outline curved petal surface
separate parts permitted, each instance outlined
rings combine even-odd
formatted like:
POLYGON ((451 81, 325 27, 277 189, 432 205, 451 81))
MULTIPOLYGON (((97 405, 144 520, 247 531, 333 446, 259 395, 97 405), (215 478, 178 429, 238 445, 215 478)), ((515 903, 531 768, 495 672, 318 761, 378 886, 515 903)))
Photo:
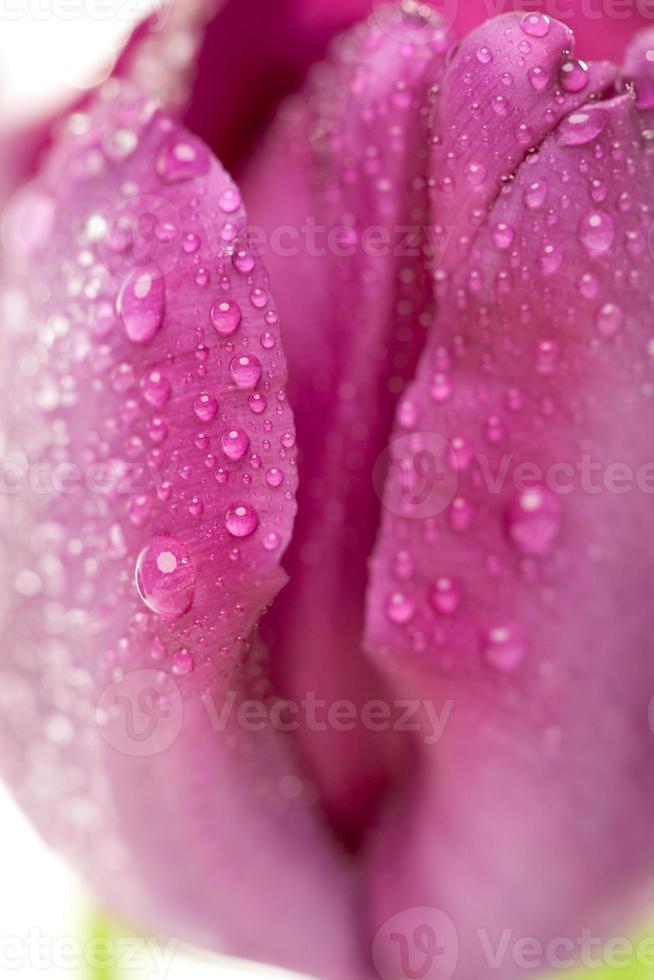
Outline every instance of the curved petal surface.
POLYGON ((119 912, 177 936, 301 970, 337 976, 357 975, 350 922, 348 870, 328 845, 329 838, 285 736, 268 715, 272 697, 265 658, 251 631, 284 582, 280 560, 290 538, 295 511, 294 419, 285 397, 286 367, 266 273, 250 245, 239 190, 203 144, 132 89, 112 81, 86 115, 74 114, 36 181, 17 200, 8 221, 10 271, 3 290, 3 384, 6 421, 1 524, 3 553, 2 770, 47 838, 69 854, 119 912))
MULTIPOLYGON (((498 967, 491 954, 508 934, 498 968, 513 977, 526 968, 513 958, 519 938, 558 942, 572 964, 585 929, 602 942, 628 923, 651 880, 652 735, 647 716, 654 680, 648 649, 653 623, 648 593, 652 572, 652 374, 652 187, 651 122, 628 95, 590 101, 562 117, 553 98, 550 131, 498 192, 482 222, 468 221, 467 261, 441 279, 439 310, 414 384, 407 395, 414 419, 395 433, 403 480, 389 479, 382 532, 373 561, 367 638, 370 649, 401 696, 425 699, 450 714, 437 744, 425 726, 418 779, 379 833, 370 876, 374 928, 403 910, 435 905, 459 933, 459 977, 493 976, 498 967), (405 574, 400 582, 396 573, 399 549, 405 574)), ((445 103, 434 114, 437 155, 450 143, 452 170, 465 171, 469 142, 445 103)), ((488 59, 489 86, 476 80, 480 70, 462 51, 461 104, 481 93, 480 118, 505 88, 488 59)), ((521 76, 531 67, 514 63, 518 91, 529 91, 521 76)), ((481 46, 498 55, 491 23, 487 42, 481 46)))

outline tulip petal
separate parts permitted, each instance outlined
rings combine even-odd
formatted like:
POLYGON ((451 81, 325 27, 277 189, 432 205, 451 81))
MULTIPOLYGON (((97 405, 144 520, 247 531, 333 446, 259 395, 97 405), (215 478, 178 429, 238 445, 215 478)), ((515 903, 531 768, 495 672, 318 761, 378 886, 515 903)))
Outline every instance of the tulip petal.
MULTIPOLYGON (((369 872, 372 930, 408 909, 400 925, 415 929, 423 906, 438 907, 458 937, 458 977, 520 976, 527 967, 515 960, 517 940, 562 941, 565 955, 578 957, 584 928, 604 941, 640 909, 654 863, 651 829, 653 741, 647 716, 654 675, 649 649, 654 617, 648 595, 654 570, 651 431, 654 366, 650 329, 652 306, 651 214, 654 207, 650 122, 628 94, 585 104, 562 117, 553 105, 552 130, 519 167, 477 224, 468 207, 468 260, 441 282, 439 309, 408 400, 412 424, 398 424, 391 450, 398 462, 387 483, 386 512, 371 569, 367 645, 397 694, 422 704, 423 727, 414 782, 380 828, 369 872), (508 934, 498 965, 491 956, 508 934)), ((448 101, 435 114, 435 146, 453 148, 452 171, 460 173, 469 157, 448 101)), ((461 106, 479 98, 481 119, 502 84, 481 88, 474 68, 458 92, 461 106)), ((529 62, 515 62, 512 74, 522 91, 529 62)), ((381 958, 389 971, 398 950, 388 944, 381 958)))
POLYGON ((582 58, 609 58, 619 63, 623 56, 625 48, 636 30, 652 26, 654 19, 654 9, 649 2, 610 0, 594 3, 583 0, 567 0, 563 4, 549 0, 531 0, 527 3, 508 0, 436 0, 436 5, 461 36, 479 27, 486 19, 512 11, 523 10, 528 15, 544 15, 561 19, 574 31, 582 58))
MULTIPOLYGON (((305 93, 289 105, 243 184, 253 222, 266 230, 266 257, 284 321, 292 403, 300 407, 297 420, 303 480, 297 524, 287 562, 291 583, 266 620, 277 687, 283 695, 299 702, 311 691, 328 710, 343 702, 361 719, 363 706, 388 696, 361 651, 367 561, 376 536, 380 509, 369 476, 385 446, 399 392, 412 376, 432 313, 429 277, 423 259, 428 243, 429 205, 424 175, 427 157, 426 121, 431 89, 440 79, 450 38, 436 18, 422 16, 417 40, 405 41, 403 20, 394 6, 395 20, 363 25, 338 40, 328 62, 316 69, 305 93)), ((404 739, 391 729, 383 733, 358 721, 348 726, 330 724, 326 731, 307 726, 298 731, 296 741, 334 827, 348 846, 356 846, 374 817, 380 799, 398 777, 404 739)))
POLYGON ((295 512, 294 421, 284 394, 286 367, 266 273, 249 244, 239 190, 203 144, 130 88, 112 81, 86 116, 74 115, 36 181, 21 195, 8 219, 7 275, 2 293, 5 432, 1 520, 3 553, 1 767, 20 801, 50 841, 67 853, 112 906, 134 921, 212 947, 322 975, 357 976, 348 870, 334 850, 289 744, 268 716, 272 697, 264 652, 251 630, 285 581, 279 562, 290 538, 295 512))

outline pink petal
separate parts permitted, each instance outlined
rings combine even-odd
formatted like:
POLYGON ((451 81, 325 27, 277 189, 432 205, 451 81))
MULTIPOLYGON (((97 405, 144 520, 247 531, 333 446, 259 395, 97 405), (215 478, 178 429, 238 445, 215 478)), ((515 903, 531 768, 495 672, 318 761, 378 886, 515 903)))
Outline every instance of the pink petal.
MULTIPOLYGON (((513 59, 514 87, 502 86, 503 48, 520 36, 519 17, 490 24, 466 42, 450 68, 434 118, 435 180, 442 183, 447 150, 457 182, 481 144, 490 162, 480 196, 492 209, 475 220, 474 191, 466 191, 451 210, 456 246, 465 232, 470 240, 439 285, 440 304, 415 381, 408 393, 410 424, 399 419, 391 449, 400 467, 389 476, 382 533, 373 559, 367 642, 398 697, 424 700, 448 722, 439 741, 426 714, 415 780, 381 829, 369 879, 373 930, 403 910, 432 905, 442 911, 459 936, 459 977, 497 976, 484 954, 480 929, 495 947, 504 929, 511 929, 510 944, 527 935, 545 943, 555 937, 579 938, 584 928, 605 939, 634 923, 654 866, 651 826, 654 791, 648 705, 654 686, 650 645, 654 619, 650 597, 654 524, 650 427, 654 373, 650 327, 652 312, 650 228, 652 208, 651 120, 638 112, 629 94, 568 110, 550 94, 552 113, 541 128, 541 96, 526 97, 531 57, 547 67, 557 62, 547 40, 532 39, 523 64, 513 59), (495 94, 517 91, 523 98, 513 123, 532 126, 538 146, 501 188, 497 160, 508 163, 504 127, 484 128, 495 94), (495 54, 482 69, 474 52, 483 47, 495 54), (466 109, 479 102, 474 128, 466 109), (398 554, 411 574, 397 575, 398 554)), ((520 975, 510 946, 499 975, 520 975)), ((388 970, 396 951, 389 945, 384 954, 388 970)))
POLYGON ((68 854, 123 917, 208 946, 337 978, 359 973, 353 948, 348 869, 331 849, 309 789, 279 728, 238 715, 240 702, 254 697, 260 709, 271 697, 264 652, 251 631, 286 579, 279 563, 290 538, 295 512, 294 421, 284 394, 286 367, 266 272, 249 245, 238 188, 203 145, 134 91, 112 82, 87 117, 73 116, 38 179, 24 191, 8 221, 10 275, 2 293, 4 320, 5 490, 0 499, 4 554, 1 767, 20 801, 50 841, 68 854), (272 469, 284 474, 281 487, 266 478, 272 469))
POLYGON ((547 0, 531 0, 527 3, 513 0, 439 0, 437 7, 452 24, 461 36, 476 28, 489 18, 514 11, 524 11, 527 16, 547 14, 551 18, 560 18, 575 32, 579 54, 583 58, 610 58, 618 62, 622 60, 625 48, 637 30, 654 25, 654 11, 649 3, 617 0, 605 0, 595 3, 584 0, 568 0, 558 3, 547 0))
MULTIPOLYGON (((441 78, 449 38, 437 21, 422 21, 422 43, 412 48, 395 38, 403 22, 397 16, 395 24, 362 26, 340 39, 329 62, 316 70, 305 94, 287 108, 244 185, 253 221, 266 230, 267 257, 283 317, 291 380, 290 399, 299 408, 297 422, 302 480, 298 520, 287 563, 291 582, 265 622, 274 655, 273 674, 281 695, 300 701, 310 692, 330 707, 343 700, 357 708, 385 696, 385 689, 361 652, 367 562, 378 529, 379 505, 369 478, 376 460, 385 447, 398 393, 413 373, 431 311, 428 276, 423 266, 424 230, 429 224, 429 203, 423 175, 427 136, 424 123, 430 88, 441 78), (408 214, 420 235, 409 242, 408 214), (391 240, 380 240, 379 229, 389 229, 391 240)), ((340 836, 352 847, 367 829, 390 782, 397 779, 402 736, 356 724, 351 731, 303 729, 296 736, 305 766, 319 788, 324 806, 340 836)))

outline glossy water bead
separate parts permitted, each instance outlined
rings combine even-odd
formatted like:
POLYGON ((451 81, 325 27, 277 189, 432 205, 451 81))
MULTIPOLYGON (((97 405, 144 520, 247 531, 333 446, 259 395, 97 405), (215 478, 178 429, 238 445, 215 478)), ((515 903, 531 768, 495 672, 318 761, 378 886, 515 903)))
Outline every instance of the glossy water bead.
POLYGON ((241 310, 238 304, 232 300, 221 299, 217 301, 212 305, 210 313, 212 322, 217 332, 223 335, 229 335, 235 332, 241 321, 241 310))
POLYGON ((189 552, 182 542, 177 538, 160 536, 153 539, 140 553, 137 560, 135 572, 135 580, 138 591, 145 605, 154 613, 169 618, 176 618, 189 611, 193 603, 195 587, 195 572, 189 552))
POLYGON ((235 503, 227 511, 225 517, 225 525, 227 530, 233 537, 242 538, 249 536, 257 529, 259 519, 257 512, 252 506, 242 503, 235 503))

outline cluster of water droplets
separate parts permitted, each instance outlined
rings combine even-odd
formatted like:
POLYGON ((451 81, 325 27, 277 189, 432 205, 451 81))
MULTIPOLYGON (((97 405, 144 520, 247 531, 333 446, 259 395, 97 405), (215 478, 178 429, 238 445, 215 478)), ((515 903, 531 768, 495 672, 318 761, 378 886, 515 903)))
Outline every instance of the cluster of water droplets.
MULTIPOLYGON (((50 178, 22 194, 9 214, 8 233, 27 269, 37 259, 57 277, 46 291, 29 282, 3 295, 3 312, 17 369, 14 387, 23 410, 10 440, 44 464, 47 474, 65 466, 79 475, 73 490, 49 485, 43 494, 21 494, 3 508, 3 523, 34 530, 15 548, 22 556, 13 591, 38 637, 68 637, 71 655, 88 666, 88 635, 99 655, 93 668, 116 678, 149 653, 163 691, 170 671, 179 677, 245 643, 261 600, 249 611, 243 603, 250 584, 275 567, 290 532, 295 480, 293 423, 284 390, 284 367, 276 337, 278 320, 264 273, 244 235, 245 218, 238 190, 225 174, 217 173, 205 147, 113 81, 90 114, 74 114, 50 165, 50 178)), ((53 691, 64 682, 53 674, 53 691)))
MULTIPOLYGON (((495 90, 483 91, 492 115, 507 122, 512 116, 530 128, 512 100, 522 71, 534 93, 551 92, 550 132, 538 147, 533 146, 518 171, 492 189, 493 214, 487 213, 479 196, 490 175, 492 129, 462 133, 438 129, 438 110, 432 140, 440 166, 432 179, 438 204, 465 199, 454 218, 454 241, 465 257, 461 268, 452 268, 444 245, 444 260, 432 276, 439 303, 435 331, 438 337, 424 357, 419 381, 401 403, 397 421, 401 430, 446 434, 451 448, 438 463, 443 486, 456 474, 457 490, 443 509, 425 518, 413 498, 406 505, 406 516, 387 519, 385 619, 417 652, 428 656, 440 648, 440 663, 456 663, 467 650, 495 671, 513 673, 524 664, 530 647, 529 631, 521 620, 520 597, 533 609, 531 594, 550 604, 555 590, 548 582, 563 555, 568 501, 536 478, 518 492, 509 479, 494 493, 482 475, 479 460, 486 459, 486 473, 497 474, 504 456, 540 462, 547 458, 548 427, 553 427, 552 444, 565 423, 561 385, 579 430, 592 431, 592 416, 579 389, 594 369, 600 374, 632 339, 637 324, 627 316, 625 296, 632 301, 643 285, 638 265, 653 263, 649 250, 651 209, 633 181, 650 174, 647 120, 633 126, 591 92, 591 68, 564 51, 556 80, 532 60, 537 43, 549 35, 553 24, 544 13, 528 13, 520 21, 519 52, 511 71, 496 70, 495 90), (572 96, 579 102, 557 119, 572 96), (469 159, 476 141, 480 154, 471 163, 469 159)), ((498 54, 489 43, 467 53, 461 79, 471 87, 466 107, 471 119, 482 119, 487 109, 475 100, 480 90, 478 72, 492 70, 498 54)), ((425 472, 409 483, 413 494, 425 472)), ((418 454, 405 460, 407 468, 415 467, 418 454)), ((650 383, 640 388, 649 398, 654 391, 650 383)), ((444 243, 453 227, 443 226, 444 243)), ((642 364, 630 368, 642 376, 642 364)))

